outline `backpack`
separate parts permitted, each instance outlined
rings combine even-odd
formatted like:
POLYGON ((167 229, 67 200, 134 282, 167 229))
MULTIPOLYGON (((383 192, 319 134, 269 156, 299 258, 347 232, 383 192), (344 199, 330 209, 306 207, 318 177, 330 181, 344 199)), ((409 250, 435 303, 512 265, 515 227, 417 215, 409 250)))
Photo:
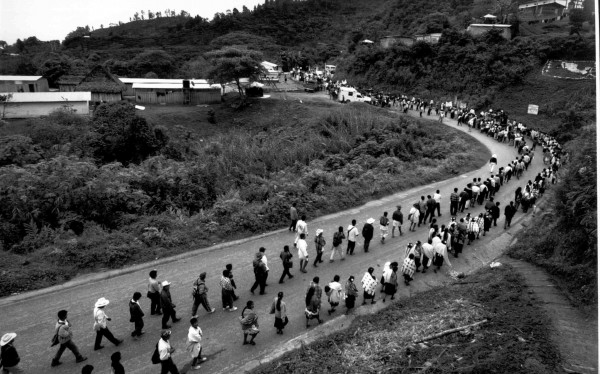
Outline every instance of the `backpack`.
POLYGON ((336 232, 333 237, 333 239, 332 243, 334 247, 335 247, 339 246, 342 242, 341 234, 340 232, 336 232))
POLYGON ((380 224, 383 226, 387 226, 389 221, 387 217, 383 216, 380 219, 380 224))
POLYGON ((151 357, 151 360, 152 364, 158 364, 161 362, 160 357, 160 355, 158 349, 158 343, 157 343, 154 351, 151 357))
POLYGON ((192 297, 195 297, 199 295, 198 283, 194 283, 192 290, 192 294, 191 292, 192 297))

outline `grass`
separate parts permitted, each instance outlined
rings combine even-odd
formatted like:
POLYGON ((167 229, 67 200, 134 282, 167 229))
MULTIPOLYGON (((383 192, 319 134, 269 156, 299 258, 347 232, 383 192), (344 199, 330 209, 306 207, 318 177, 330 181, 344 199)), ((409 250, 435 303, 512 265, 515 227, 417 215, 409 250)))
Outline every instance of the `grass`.
POLYGON ((520 276, 508 266, 493 269, 485 268, 468 277, 464 284, 455 284, 422 293, 409 299, 400 300, 388 308, 373 315, 358 317, 347 330, 340 332, 285 355, 277 360, 254 370, 252 374, 303 373, 318 372, 341 373, 558 373, 560 361, 558 351, 550 340, 549 319, 531 300, 520 276), (483 320, 489 321, 473 328, 419 344, 413 342, 429 335, 483 320))

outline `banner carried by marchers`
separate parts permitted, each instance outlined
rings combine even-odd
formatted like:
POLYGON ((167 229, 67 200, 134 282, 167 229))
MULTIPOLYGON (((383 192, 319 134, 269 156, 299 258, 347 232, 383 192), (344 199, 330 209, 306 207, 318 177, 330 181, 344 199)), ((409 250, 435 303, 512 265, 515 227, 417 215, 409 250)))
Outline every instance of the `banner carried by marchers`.
POLYGON ((537 115, 538 113, 539 107, 538 105, 530 104, 529 103, 527 113, 530 114, 537 115))

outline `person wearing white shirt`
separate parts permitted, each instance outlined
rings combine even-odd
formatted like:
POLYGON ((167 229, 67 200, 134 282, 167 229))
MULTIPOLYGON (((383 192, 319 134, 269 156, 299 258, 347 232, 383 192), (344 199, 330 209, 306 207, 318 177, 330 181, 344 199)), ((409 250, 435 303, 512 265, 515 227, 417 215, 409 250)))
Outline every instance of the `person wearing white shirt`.
POLYGON ((441 211, 440 213, 441 205, 441 197, 440 190, 436 190, 436 192, 433 196, 433 198, 435 202, 435 207, 437 210, 438 217, 441 216, 441 211))
POLYGON ((207 358, 201 356, 202 348, 201 342, 203 333, 201 329, 198 325, 198 319, 196 317, 192 317, 190 320, 191 325, 188 331, 187 345, 186 350, 191 354, 192 360, 191 366, 195 371, 202 367, 198 364, 207 360, 207 358))
POLYGON ((347 228, 348 234, 348 239, 347 254, 353 255, 354 250, 355 248, 357 236, 361 235, 356 227, 356 220, 352 220, 352 224, 348 226, 348 230, 347 228))
POLYGON ((298 257, 300 261, 300 271, 304 273, 306 273, 305 267, 307 266, 308 262, 308 256, 307 249, 308 245, 305 239, 305 234, 301 233, 298 240, 296 244, 297 250, 298 248, 298 257))
POLYGON ((263 253, 261 260, 265 265, 266 271, 266 273, 264 277, 264 283, 266 284, 269 272, 268 261, 266 255, 264 254, 266 250, 263 246, 259 250, 259 252, 263 253))
MULTIPOLYGON (((423 258, 422 257, 423 271, 422 271, 424 274, 431 264, 434 256, 434 248, 430 239, 428 242, 421 245, 423 258)), ((420 241, 418 241, 416 246, 420 245, 420 241)))
POLYGON ((171 335, 171 330, 166 330, 161 334, 161 338, 157 344, 157 348, 160 359, 161 369, 161 374, 165 374, 169 373, 174 374, 180 374, 176 366, 172 360, 171 355, 175 350, 175 349, 171 347, 169 340, 171 335))
POLYGON ((95 302, 94 315, 94 321, 95 319, 94 327, 96 334, 94 350, 98 350, 104 348, 101 344, 102 339, 103 335, 105 337, 116 346, 120 345, 124 340, 115 338, 107 326, 107 321, 111 320, 105 313, 104 308, 109 304, 109 300, 102 297, 95 302))
POLYGON ((306 221, 306 217, 304 214, 296 224, 296 233, 295 244, 297 243, 300 238, 300 235, 303 234, 305 235, 305 239, 308 235, 308 229, 306 221))
POLYGON ((439 269, 440 271, 442 264, 446 263, 450 266, 452 266, 449 260, 446 242, 442 241, 438 241, 434 246, 434 261, 433 265, 437 268, 433 270, 436 274, 439 269))

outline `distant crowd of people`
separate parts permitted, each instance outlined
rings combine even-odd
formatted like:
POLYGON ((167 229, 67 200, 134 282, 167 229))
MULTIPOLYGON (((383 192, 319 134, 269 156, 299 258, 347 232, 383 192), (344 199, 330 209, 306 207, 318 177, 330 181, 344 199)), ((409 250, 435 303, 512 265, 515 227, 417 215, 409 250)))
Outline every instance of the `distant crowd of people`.
MULTIPOLYGON (((331 317, 342 304, 348 314, 354 309, 362 291, 362 305, 376 303, 378 288, 383 302, 389 297, 393 300, 398 290, 401 278, 408 287, 418 273, 426 273, 430 268, 436 273, 446 265, 451 268, 450 256, 459 257, 466 247, 496 227, 501 215, 501 203, 495 200, 497 193, 515 178, 519 180, 531 165, 537 146, 542 148, 544 167, 535 177, 515 189, 514 199, 503 204, 504 229, 508 229, 519 208, 526 214, 531 208, 535 216, 537 202, 549 185, 557 183, 557 173, 565 156, 559 143, 547 134, 531 130, 522 125, 509 120, 503 111, 475 113, 466 109, 455 112, 459 123, 481 131, 516 149, 515 159, 501 161, 493 154, 489 161, 490 174, 473 178, 460 188, 455 187, 446 201, 437 189, 410 205, 406 216, 400 203, 391 214, 384 210, 378 220, 368 218, 359 230, 357 219, 348 218, 349 225, 328 233, 318 227, 314 232, 314 237, 310 238, 306 215, 299 214, 296 202, 291 205, 289 231, 295 234, 294 242, 284 246, 278 256, 283 269, 278 283, 293 279, 294 255, 289 246, 295 247, 300 272, 305 273, 313 255, 312 267, 323 266, 326 251, 330 263, 354 256, 357 247, 362 247, 364 253, 368 253, 377 230, 380 244, 404 234, 403 230, 414 231, 423 230, 422 240, 407 244, 405 249, 395 261, 387 261, 381 273, 376 275, 374 267, 368 267, 357 285, 354 275, 340 276, 333 268, 330 280, 322 283, 320 277, 314 277, 304 292, 304 314, 308 328, 312 319, 322 323, 321 312, 323 300, 329 304, 327 311, 331 317), (450 216, 445 224, 441 223, 442 210, 450 216), (311 240, 314 244, 314 252, 308 253, 311 240), (483 212, 475 212, 478 207, 483 207, 483 212)), ((170 290, 171 283, 167 280, 159 281, 157 269, 150 271, 146 295, 150 315, 161 316, 161 334, 151 358, 152 363, 160 364, 162 374, 180 372, 171 356, 175 349, 170 342, 172 324, 180 321, 170 290)), ((190 354, 191 369, 199 369, 206 358, 202 353, 203 332, 199 325, 198 310, 200 306, 208 313, 215 313, 216 309, 211 306, 205 271, 193 280, 186 351, 190 354)), ((52 345, 60 346, 50 364, 57 367, 65 350, 71 350, 77 363, 87 361, 73 340, 73 333, 67 310, 59 310, 52 345)), ((123 340, 114 336, 109 328, 110 318, 107 311, 110 301, 102 296, 96 302, 93 309, 95 337, 94 350, 101 350, 104 337, 115 346, 123 345, 123 340)), ((244 345, 256 345, 255 339, 261 330, 253 299, 248 300, 237 319, 242 332, 244 345)), ((222 308, 225 312, 236 312, 238 284, 234 281, 233 264, 225 264, 219 283, 222 308)), ((261 246, 252 260, 255 281, 249 288, 250 293, 264 295, 270 271, 267 249, 261 246)), ((21 373, 20 359, 15 346, 16 333, 10 332, 3 335, 0 342, 3 373, 21 373)), ((133 325, 132 338, 137 341, 144 335, 145 317, 141 292, 135 290, 129 302, 130 321, 133 325)), ((277 334, 282 334, 289 320, 283 291, 278 293, 270 302, 274 328, 277 334)), ((114 374, 125 373, 120 352, 111 354, 110 368, 114 374)), ((416 110, 423 110, 422 101, 414 99, 416 110)), ((86 364, 81 373, 91 373, 94 367, 86 364)))

